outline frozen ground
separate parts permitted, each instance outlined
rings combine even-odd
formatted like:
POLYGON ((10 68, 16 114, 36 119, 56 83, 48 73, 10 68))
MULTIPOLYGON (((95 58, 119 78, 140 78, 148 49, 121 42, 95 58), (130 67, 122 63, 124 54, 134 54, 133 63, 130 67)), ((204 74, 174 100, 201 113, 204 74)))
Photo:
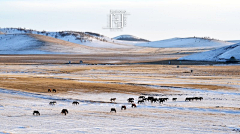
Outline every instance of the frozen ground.
MULTIPOLYGON (((181 90, 182 94, 169 94, 162 97, 168 97, 169 99, 176 97, 179 99, 175 102, 169 100, 163 104, 146 102, 145 104, 140 104, 135 108, 131 108, 126 99, 133 96, 137 101, 138 95, 120 94, 109 94, 105 93, 97 94, 87 94, 71 92, 64 94, 39 94, 16 91, 10 90, 0 89, 0 133, 82 133, 161 133, 235 133, 240 130, 239 117, 240 119, 240 93, 214 92, 209 92, 200 90, 182 89, 176 89, 181 90), (201 101, 185 102, 184 99, 188 96, 201 96, 205 99, 201 101), (61 110, 65 108, 69 110, 69 114, 66 116, 60 114, 61 110), (32 112, 37 109, 41 114, 41 116, 33 116, 32 112), (117 98, 116 103, 110 103, 109 100, 112 96, 117 98), (53 107, 47 103, 54 100, 58 103, 53 107), (75 100, 79 101, 80 105, 74 106, 71 104, 75 100), (128 110, 120 110, 121 105, 126 105, 128 110), (110 113, 110 108, 116 108, 117 113, 110 113)), ((154 96, 158 98, 163 96, 154 96)))

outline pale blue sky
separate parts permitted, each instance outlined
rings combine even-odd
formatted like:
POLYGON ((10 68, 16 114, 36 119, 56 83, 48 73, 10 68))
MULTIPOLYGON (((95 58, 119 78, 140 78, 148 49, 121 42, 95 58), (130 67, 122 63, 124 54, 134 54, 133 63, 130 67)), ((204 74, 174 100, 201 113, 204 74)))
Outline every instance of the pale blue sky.
POLYGON ((112 37, 123 34, 129 34, 133 35, 151 40, 158 40, 172 38, 174 37, 207 36, 214 38, 225 40, 229 40, 240 39, 239 33, 240 31, 240 0, 0 0, 0 27, 24 27, 39 30, 57 31, 62 30, 90 31, 100 33, 107 36, 112 37), (127 18, 127 26, 121 31, 112 31, 102 28, 107 26, 107 16, 111 9, 125 10, 130 14, 127 18))

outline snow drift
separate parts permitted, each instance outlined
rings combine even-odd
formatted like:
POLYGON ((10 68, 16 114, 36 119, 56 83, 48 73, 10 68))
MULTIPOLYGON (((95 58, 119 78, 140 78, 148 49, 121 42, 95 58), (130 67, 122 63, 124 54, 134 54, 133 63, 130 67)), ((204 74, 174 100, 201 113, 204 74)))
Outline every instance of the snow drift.
POLYGON ((200 53, 198 53, 191 55, 180 58, 178 59, 181 60, 188 60, 205 61, 225 61, 229 60, 232 56, 236 58, 238 60, 240 60, 240 43, 239 43, 232 45, 223 47, 213 50, 200 53))

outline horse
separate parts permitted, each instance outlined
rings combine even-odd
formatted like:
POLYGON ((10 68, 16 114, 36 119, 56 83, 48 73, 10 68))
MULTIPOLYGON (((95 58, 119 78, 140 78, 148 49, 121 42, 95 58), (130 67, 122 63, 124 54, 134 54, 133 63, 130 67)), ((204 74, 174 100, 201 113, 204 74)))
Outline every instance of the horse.
POLYGON ((114 101, 115 103, 116 98, 111 98, 110 101, 113 102, 114 101))
POLYGON ((133 103, 131 107, 134 108, 132 107, 136 108, 137 107, 136 104, 133 103))
POLYGON ((127 100, 129 103, 133 103, 134 102, 134 98, 128 98, 127 100))
POLYGON ((139 99, 145 99, 145 96, 139 96, 139 99))
POLYGON ((74 102, 73 100, 72 105, 79 105, 79 102, 75 101, 74 102))
POLYGON ((51 89, 48 89, 48 92, 51 92, 51 89))
POLYGON ((204 97, 193 97, 193 101, 195 98, 196 101, 199 100, 201 101, 203 98, 204 97))
POLYGON ((126 110, 126 106, 124 104, 122 107, 121 105, 121 110, 126 110))
POLYGON ((159 100, 157 98, 153 98, 152 100, 151 98, 151 103, 155 102, 153 103, 155 103, 159 100))
POLYGON ((58 102, 55 101, 51 101, 53 102, 49 102, 49 105, 54 105, 58 102))
POLYGON ((140 104, 144 103, 144 100, 138 100, 138 105, 140 102, 140 104))
POLYGON ((62 109, 61 114, 66 114, 64 115, 68 114, 68 110, 66 109, 62 109))
POLYGON ((191 97, 188 97, 184 100, 187 101, 191 101, 195 98, 191 97))
POLYGON ((161 98, 165 100, 163 101, 166 101, 170 98, 161 98))
POLYGON ((111 111, 109 112, 115 112, 116 114, 116 109, 115 108, 111 108, 111 111))
POLYGON ((155 98, 153 97, 148 97, 147 100, 150 101, 155 98))
POLYGON ((56 93, 56 89, 52 89, 54 90, 52 91, 56 93))
POLYGON ((39 115, 40 117, 40 112, 38 111, 33 111, 33 115, 39 115))
POLYGON ((164 101, 165 103, 165 99, 161 98, 159 98, 159 103, 162 103, 162 105, 164 101))
POLYGON ((176 101, 178 99, 176 98, 172 98, 172 101, 176 101))

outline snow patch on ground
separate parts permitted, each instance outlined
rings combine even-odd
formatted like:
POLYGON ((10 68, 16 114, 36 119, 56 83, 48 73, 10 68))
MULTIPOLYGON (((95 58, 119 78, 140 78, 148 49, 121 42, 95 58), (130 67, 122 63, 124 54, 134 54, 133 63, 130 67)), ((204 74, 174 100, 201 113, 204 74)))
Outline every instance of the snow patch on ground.
POLYGON ((229 59, 233 56, 238 60, 240 60, 240 43, 239 43, 232 45, 223 47, 213 50, 200 53, 198 53, 191 55, 180 58, 178 59, 181 60, 188 60, 205 61, 225 61, 229 59))

